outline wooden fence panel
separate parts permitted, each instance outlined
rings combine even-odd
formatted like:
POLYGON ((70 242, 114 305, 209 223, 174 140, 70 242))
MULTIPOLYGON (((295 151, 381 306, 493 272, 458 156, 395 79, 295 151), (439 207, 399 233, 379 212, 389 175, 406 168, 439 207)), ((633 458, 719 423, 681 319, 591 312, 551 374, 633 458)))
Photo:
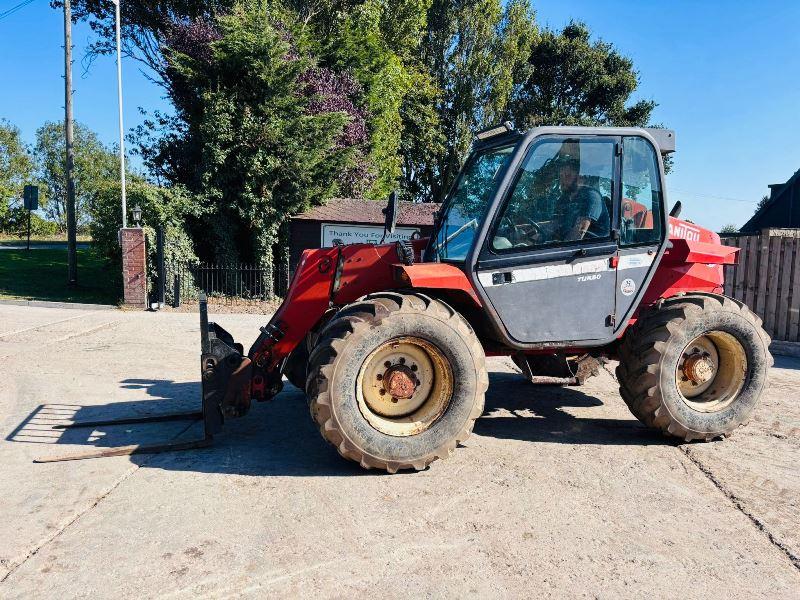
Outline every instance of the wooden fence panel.
POLYGON ((745 295, 746 274, 747 264, 747 259, 750 248, 750 236, 745 237, 740 237, 736 238, 740 251, 737 257, 737 264, 734 273, 733 291, 731 296, 737 300, 744 301, 745 295))
MULTIPOLYGON (((725 279, 725 286, 722 291, 725 295, 733 298, 733 281, 735 277, 736 271, 736 265, 724 265, 722 268, 722 274, 725 279)), ((731 246, 734 244, 729 244, 727 245, 731 246)))
POLYGON ((748 243, 747 272, 745 284, 745 302, 751 309, 755 311, 756 298, 756 294, 758 287, 758 273, 760 242, 759 236, 748 236, 748 243))
MULTIPOLYGON (((734 289, 735 273, 738 265, 723 265, 724 283, 724 294, 731 297, 734 297, 734 289)), ((732 247, 738 247, 738 239, 734 237, 721 240, 724 245, 732 247)))
POLYGON ((768 287, 769 259, 769 238, 763 235, 758 237, 757 266, 757 273, 756 280, 753 282, 755 286, 754 304, 753 308, 756 313, 761 317, 762 321, 766 320, 766 303, 768 287))
POLYGON ((772 337, 776 337, 776 315, 780 276, 782 238, 778 237, 767 238, 768 253, 766 259, 766 273, 762 273, 761 277, 766 280, 765 289, 766 294, 763 311, 764 311, 764 325, 765 329, 772 337))
POLYGON ((800 239, 794 237, 792 247, 792 267, 791 284, 789 306, 789 315, 786 341, 791 341, 796 342, 800 333, 798 330, 800 323, 800 269, 798 269, 798 263, 800 260, 800 239))
POLYGON ((795 239, 791 238, 781 238, 781 274, 776 309, 776 320, 775 339, 788 340, 788 334, 787 327, 790 313, 791 291, 791 278, 793 270, 794 260, 794 254, 793 252, 795 239))
MULTIPOLYGON (((723 293, 728 296, 735 297, 735 285, 736 275, 738 268, 738 264, 731 265, 723 265, 724 288, 723 293)), ((734 236, 730 237, 721 237, 721 243, 726 246, 739 248, 740 250, 737 256, 741 258, 742 254, 741 245, 742 242, 738 236, 734 236)))
POLYGON ((752 310, 762 318, 764 328, 774 340, 800 342, 800 235, 798 230, 787 230, 771 231, 765 230, 760 235, 726 237, 721 240, 723 244, 740 248, 736 265, 724 267, 725 282, 724 289, 725 294, 745 303, 752 310))

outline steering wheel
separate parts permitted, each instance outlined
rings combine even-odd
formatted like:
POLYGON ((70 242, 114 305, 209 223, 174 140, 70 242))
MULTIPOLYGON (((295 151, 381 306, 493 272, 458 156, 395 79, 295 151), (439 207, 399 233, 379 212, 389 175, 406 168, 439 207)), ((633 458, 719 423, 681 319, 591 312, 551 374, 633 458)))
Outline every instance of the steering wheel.
POLYGON ((583 239, 591 239, 603 237, 600 234, 587 230, 584 233, 582 240, 583 239))
POLYGON ((521 228, 530 227, 533 233, 539 236, 543 236, 544 233, 541 227, 534 221, 528 218, 522 217, 523 223, 519 224, 513 223, 509 216, 505 215, 500 221, 511 231, 518 232, 522 229, 521 233, 530 239, 531 235, 531 231, 526 231, 521 228))

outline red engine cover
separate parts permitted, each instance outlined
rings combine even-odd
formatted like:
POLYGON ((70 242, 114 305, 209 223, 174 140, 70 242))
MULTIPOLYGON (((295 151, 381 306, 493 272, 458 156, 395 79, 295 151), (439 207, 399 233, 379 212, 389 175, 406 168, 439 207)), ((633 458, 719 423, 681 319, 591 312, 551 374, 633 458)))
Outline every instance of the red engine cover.
POLYGON ((722 264, 735 264, 738 248, 723 246, 717 233, 698 226, 690 222, 669 217, 669 238, 672 246, 667 249, 644 296, 642 304, 649 305, 661 298, 667 298, 682 292, 700 291, 714 293, 722 293, 724 281, 722 264))

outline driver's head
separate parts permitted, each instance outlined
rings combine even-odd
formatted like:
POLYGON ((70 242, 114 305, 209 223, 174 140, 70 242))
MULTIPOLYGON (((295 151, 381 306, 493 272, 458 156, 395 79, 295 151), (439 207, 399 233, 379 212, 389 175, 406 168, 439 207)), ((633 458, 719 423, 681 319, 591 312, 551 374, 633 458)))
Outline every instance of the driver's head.
POLYGON ((559 181, 561 192, 568 192, 574 190, 577 186, 579 171, 579 162, 577 159, 567 156, 562 161, 559 168, 559 181))

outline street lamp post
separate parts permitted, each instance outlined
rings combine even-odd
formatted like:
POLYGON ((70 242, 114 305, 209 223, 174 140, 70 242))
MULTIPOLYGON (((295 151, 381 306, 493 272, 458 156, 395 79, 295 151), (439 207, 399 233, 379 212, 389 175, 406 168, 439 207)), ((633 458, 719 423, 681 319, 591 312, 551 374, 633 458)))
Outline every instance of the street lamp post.
POLYGON ((115 7, 115 21, 116 43, 118 91, 119 133, 119 149, 120 171, 121 193, 122 227, 125 228, 127 224, 126 189, 125 155, 124 144, 123 109, 122 80, 121 53, 121 43, 120 6, 121 0, 113 0, 115 7))

